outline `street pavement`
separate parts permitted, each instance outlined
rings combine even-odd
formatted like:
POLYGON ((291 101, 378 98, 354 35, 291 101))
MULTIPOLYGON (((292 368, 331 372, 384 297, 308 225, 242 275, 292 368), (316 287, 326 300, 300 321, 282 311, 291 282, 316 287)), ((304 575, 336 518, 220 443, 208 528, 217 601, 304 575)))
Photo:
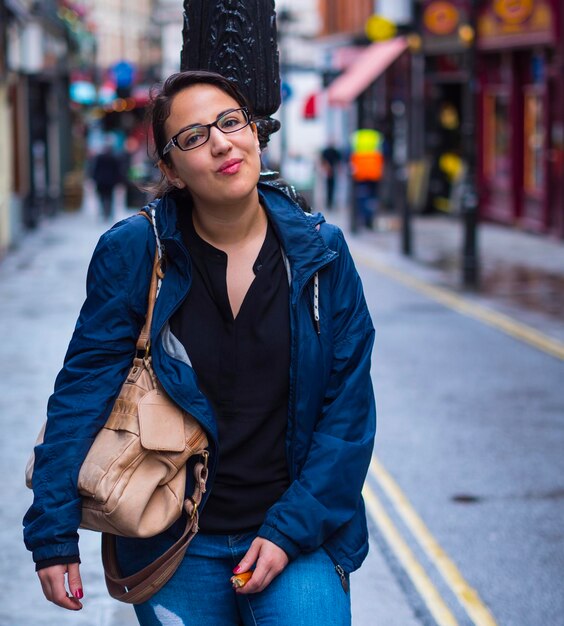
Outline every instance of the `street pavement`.
MULTIPOLYGON (((347 237, 362 278, 377 331, 372 368, 380 419, 375 453, 378 461, 366 481, 372 549, 364 566, 352 576, 353 622, 356 626, 468 625, 563 626, 564 516, 564 405, 562 360, 542 349, 545 344, 522 340, 470 312, 454 308, 457 302, 468 302, 496 314, 504 314, 543 335, 555 347, 564 336, 564 323, 550 308, 554 298, 546 297, 544 282, 541 303, 529 308, 507 286, 484 293, 465 293, 459 287, 450 258, 456 255, 460 235, 455 220, 418 220, 415 226, 416 260, 404 259, 399 253, 399 234, 393 220, 385 219, 375 232, 364 231, 347 237), (439 300, 443 292, 453 295, 455 301, 439 300), (427 536, 413 520, 423 522, 427 536)), ((85 270, 97 239, 107 226, 98 216, 90 188, 82 212, 64 213, 43 223, 0 262, 0 323, 3 328, 0 367, 0 415, 6 432, 0 444, 0 471, 4 479, 4 505, 0 510, 0 547, 1 560, 0 626, 129 626, 136 623, 131 608, 109 599, 103 582, 97 534, 81 531, 85 610, 70 614, 44 601, 32 563, 21 539, 21 520, 32 499, 22 477, 84 295, 85 270)), ((481 233, 485 267, 504 266, 506 277, 517 264, 557 286, 564 273, 563 245, 544 239, 484 226, 481 233)), ((337 212, 328 219, 345 224, 347 215, 337 212)), ((119 201, 117 219, 130 214, 119 201)))
MULTIPOLYGON (((414 259, 402 256, 398 223, 383 215, 374 231, 363 230, 347 238, 363 280, 377 331, 372 370, 380 418, 375 453, 383 468, 372 468, 367 481, 412 553, 413 559, 404 557, 399 540, 394 540, 375 506, 369 507, 376 520, 373 533, 422 623, 530 626, 563 626, 564 596, 562 582, 564 567, 564 390, 564 315, 564 245, 552 240, 486 224, 479 226, 483 291, 467 292, 460 287, 461 223, 454 217, 418 217, 413 221, 414 259), (435 586, 439 599, 425 595, 425 581, 435 586), (428 581, 413 566, 421 564, 428 581)), ((373 624, 402 625, 402 620, 381 621, 375 618, 373 624)), ((336 214, 336 222, 347 223, 345 214, 336 214)))

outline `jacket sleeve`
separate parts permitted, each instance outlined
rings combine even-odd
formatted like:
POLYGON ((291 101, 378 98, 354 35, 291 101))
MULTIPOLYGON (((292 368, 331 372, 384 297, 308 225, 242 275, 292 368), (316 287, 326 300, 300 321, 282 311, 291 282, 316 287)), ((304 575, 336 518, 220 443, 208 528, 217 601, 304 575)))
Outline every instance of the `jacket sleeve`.
POLYGON ((35 461, 33 479, 34 501, 24 517, 24 539, 27 548, 32 551, 35 562, 56 558, 64 558, 78 555, 78 529, 81 519, 81 501, 77 489, 77 480, 80 467, 97 433, 105 422, 129 368, 144 315, 143 300, 135 296, 146 288, 142 284, 149 279, 143 266, 144 254, 133 255, 130 248, 126 248, 119 226, 102 236, 93 255, 87 275, 87 296, 82 308, 61 370, 56 380, 54 391, 48 402, 46 431, 43 443, 35 448, 35 461))
POLYGON ((330 284, 323 297, 332 299, 333 335, 333 360, 328 383, 324 390, 323 403, 314 429, 308 454, 299 474, 279 501, 269 509, 258 535, 272 541, 284 549, 290 558, 294 558, 301 552, 308 552, 317 549, 336 531, 353 517, 358 508, 362 489, 372 454, 376 421, 375 403, 370 373, 371 354, 374 338, 374 330, 365 300, 361 282, 341 232, 338 230, 336 247, 339 255, 331 267, 330 284))

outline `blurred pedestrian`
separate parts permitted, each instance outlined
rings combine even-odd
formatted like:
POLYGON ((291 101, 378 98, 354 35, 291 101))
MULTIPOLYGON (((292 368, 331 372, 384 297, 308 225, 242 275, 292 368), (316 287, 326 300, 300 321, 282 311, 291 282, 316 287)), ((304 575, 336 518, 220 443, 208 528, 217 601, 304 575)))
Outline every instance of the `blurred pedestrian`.
MULTIPOLYGON (((141 626, 169 623, 222 626, 280 624, 350 624, 349 573, 358 568, 368 552, 368 533, 361 491, 371 458, 375 425, 375 407, 369 368, 374 332, 358 275, 340 230, 326 223, 320 213, 307 215, 279 189, 260 181, 260 147, 248 103, 233 82, 209 72, 183 72, 170 76, 155 96, 151 113, 156 158, 163 177, 153 203, 148 207, 165 250, 166 271, 153 316, 151 347, 155 374, 172 399, 201 423, 209 440, 209 486, 200 506, 199 530, 174 576, 153 597, 134 608, 141 626), (231 588, 231 574, 253 574, 243 587, 231 588)), ((49 404, 45 442, 36 448, 33 504, 24 518, 26 544, 33 554, 46 598, 67 609, 80 610, 83 591, 79 570, 78 527, 82 511, 76 476, 91 443, 102 426, 133 359, 145 309, 155 245, 154 227, 141 215, 124 220, 102 236, 89 268, 87 298, 49 404)), ((149 563, 177 539, 180 522, 158 536, 144 539, 117 537, 118 560, 126 577, 149 563)))
POLYGON ((383 144, 383 134, 374 129, 359 129, 352 134, 351 141, 350 167, 353 186, 352 213, 353 230, 355 230, 359 219, 365 227, 372 230, 378 207, 378 201, 379 183, 382 177, 384 165, 383 144))
POLYGON ((336 149, 334 142, 330 141, 326 147, 322 149, 320 156, 321 164, 325 177, 326 199, 325 207, 330 211, 334 208, 335 188, 339 167, 343 160, 343 156, 340 150, 336 149))
POLYGON ((115 187, 123 181, 123 169, 124 165, 122 161, 114 152, 113 144, 111 139, 106 139, 103 149, 94 159, 92 170, 92 178, 95 183, 98 196, 103 217, 107 220, 112 219, 114 208, 114 193, 115 187))

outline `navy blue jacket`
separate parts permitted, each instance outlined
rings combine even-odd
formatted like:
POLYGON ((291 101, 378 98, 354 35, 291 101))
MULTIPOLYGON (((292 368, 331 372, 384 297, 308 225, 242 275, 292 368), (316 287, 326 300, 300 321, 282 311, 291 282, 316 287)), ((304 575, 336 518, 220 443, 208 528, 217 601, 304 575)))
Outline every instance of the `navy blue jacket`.
MULTIPOLYGON (((260 183, 261 200, 281 242, 290 284, 291 355, 287 447, 287 458, 291 484, 280 500, 269 509, 258 534, 280 546, 291 557, 324 546, 339 571, 350 572, 359 567, 368 551, 368 536, 361 490, 371 458, 375 428, 375 406, 370 374, 370 365, 374 331, 359 278, 340 229, 326 224, 321 214, 307 215, 280 190, 260 183), (313 313, 314 277, 317 272, 319 289, 319 325, 313 313)), ((104 424, 130 366, 140 328, 143 323, 156 240, 150 223, 141 216, 133 216, 119 223, 101 237, 89 266, 86 299, 48 406, 48 420, 44 443, 35 449, 34 500, 24 519, 24 539, 35 561, 77 555, 81 505, 77 487, 78 471, 97 433, 104 424)), ((184 348, 170 330, 168 322, 191 288, 191 260, 177 228, 175 200, 165 196, 156 206, 157 226, 167 257, 166 273, 155 308, 151 332, 154 370, 167 393, 206 428, 210 443, 210 473, 208 493, 212 488, 219 450, 215 418, 209 402, 201 392, 184 348)), ((152 539, 140 539, 140 548, 152 539)))

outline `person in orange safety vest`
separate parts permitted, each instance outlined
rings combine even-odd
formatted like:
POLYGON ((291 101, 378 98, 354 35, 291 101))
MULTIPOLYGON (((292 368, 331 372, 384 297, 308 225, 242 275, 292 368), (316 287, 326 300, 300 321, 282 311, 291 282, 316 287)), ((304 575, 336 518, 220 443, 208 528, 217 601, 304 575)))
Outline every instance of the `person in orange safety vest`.
POLYGON ((351 152, 349 162, 353 187, 354 222, 360 219, 367 228, 372 228, 377 209, 379 182, 383 175, 384 164, 383 145, 383 134, 373 129, 360 129, 351 134, 351 152))

